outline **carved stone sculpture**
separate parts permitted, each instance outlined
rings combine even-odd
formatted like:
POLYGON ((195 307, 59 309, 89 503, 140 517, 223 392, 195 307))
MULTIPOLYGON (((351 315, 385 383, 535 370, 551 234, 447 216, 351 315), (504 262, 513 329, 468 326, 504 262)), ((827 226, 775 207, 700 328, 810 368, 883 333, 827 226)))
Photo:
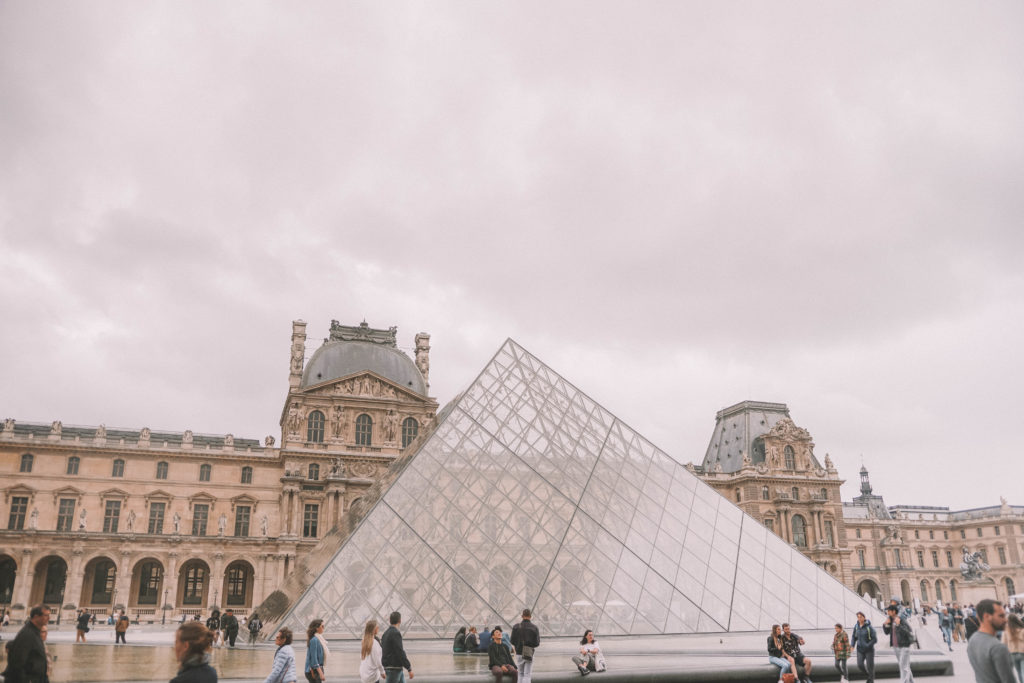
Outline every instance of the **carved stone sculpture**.
POLYGON ((87 510, 83 507, 81 510, 79 517, 79 531, 87 531, 87 510))
POLYGON ((223 536, 227 527, 227 518, 226 514, 222 513, 218 519, 218 531, 220 536, 223 536))
POLYGON ((183 434, 182 441, 183 444, 193 444, 193 434, 192 430, 186 430, 183 434))
POLYGON ((224 438, 224 448, 232 448, 234 444, 234 438, 232 434, 226 434, 224 438))
POLYGON ((34 507, 30 515, 30 519, 29 526, 31 530, 36 530, 38 527, 38 521, 39 513, 38 508, 34 507))
POLYGON ((57 420, 52 422, 51 427, 51 435, 60 436, 62 433, 62 425, 61 421, 57 420))
POLYGON ((3 432, 8 433, 13 433, 15 428, 15 420, 11 418, 4 419, 3 432))
POLYGON ((333 427, 335 439, 343 440, 347 430, 347 418, 345 410, 342 406, 334 406, 334 413, 333 427))
POLYGON ((181 517, 179 513, 175 512, 172 519, 174 532, 176 534, 180 534, 181 521, 181 517))
POLYGON ((267 514, 263 514, 261 521, 261 533, 264 537, 268 536, 268 525, 269 523, 267 514))
POLYGON ((264 442, 264 446, 269 448, 274 446, 276 442, 275 436, 271 435, 266 435, 264 442))
POLYGON ((134 530, 134 525, 136 518, 136 514, 134 510, 130 510, 127 519, 127 531, 131 534, 134 530))
POLYGON ((983 578, 983 573, 991 568, 986 564, 980 551, 971 553, 965 545, 962 550, 963 556, 963 560, 960 565, 960 569, 962 576, 965 581, 977 581, 983 578))
POLYGON ((98 441, 106 440, 107 432, 105 425, 101 424, 97 429, 94 438, 98 441))
POLYGON ((398 418, 396 413, 394 410, 390 410, 384 420, 384 438, 385 442, 394 442, 396 438, 398 423, 398 418))

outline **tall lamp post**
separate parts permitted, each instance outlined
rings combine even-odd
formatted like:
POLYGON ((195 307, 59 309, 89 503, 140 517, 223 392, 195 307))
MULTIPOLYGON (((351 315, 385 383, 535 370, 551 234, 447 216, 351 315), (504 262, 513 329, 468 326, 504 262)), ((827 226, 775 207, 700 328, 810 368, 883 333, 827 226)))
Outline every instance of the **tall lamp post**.
POLYGON ((166 617, 168 604, 167 601, 167 597, 170 589, 165 588, 165 598, 163 604, 161 608, 162 612, 163 612, 162 625, 166 625, 166 617))

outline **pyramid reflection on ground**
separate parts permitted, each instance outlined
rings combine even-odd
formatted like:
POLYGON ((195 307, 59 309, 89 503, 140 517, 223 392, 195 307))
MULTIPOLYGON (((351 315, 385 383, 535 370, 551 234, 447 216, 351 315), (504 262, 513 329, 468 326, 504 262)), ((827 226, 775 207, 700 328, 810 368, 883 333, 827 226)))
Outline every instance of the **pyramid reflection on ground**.
POLYGON ((828 628, 871 606, 577 389, 510 339, 453 406, 313 583, 294 604, 282 623, 301 631, 313 618, 325 618, 330 634, 359 639, 367 619, 382 619, 394 609, 403 612, 403 630, 411 637, 452 637, 461 625, 509 624, 526 605, 534 609, 534 622, 548 635, 577 635, 589 627, 604 635, 767 630, 772 623, 789 622, 796 628, 828 628))

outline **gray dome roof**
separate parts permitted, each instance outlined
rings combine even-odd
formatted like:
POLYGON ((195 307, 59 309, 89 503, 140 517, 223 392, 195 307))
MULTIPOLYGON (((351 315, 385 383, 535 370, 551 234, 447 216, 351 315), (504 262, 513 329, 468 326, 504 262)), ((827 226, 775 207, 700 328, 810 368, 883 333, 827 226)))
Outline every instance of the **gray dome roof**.
POLYGON ((304 388, 366 371, 370 371, 406 389, 424 396, 427 395, 426 385, 422 375, 411 358, 396 348, 375 343, 358 341, 325 342, 313 355, 305 367, 300 387, 304 388))

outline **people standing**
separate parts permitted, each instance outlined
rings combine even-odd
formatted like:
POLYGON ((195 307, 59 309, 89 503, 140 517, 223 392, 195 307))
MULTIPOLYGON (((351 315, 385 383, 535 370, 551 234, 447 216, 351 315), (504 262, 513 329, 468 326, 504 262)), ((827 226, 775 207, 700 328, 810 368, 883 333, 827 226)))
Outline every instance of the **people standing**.
POLYGON ((414 678, 414 674, 410 663, 406 655, 399 626, 401 625, 401 614, 396 611, 391 613, 389 620, 390 626, 381 637, 382 657, 382 664, 385 670, 387 683, 400 683, 404 677, 404 671, 408 671, 408 678, 414 678))
POLYGON ((943 635, 943 639, 947 646, 950 652, 952 652, 952 635, 954 624, 954 618, 949 612, 949 608, 943 608, 941 613, 938 616, 938 622, 939 628, 943 635))
POLYGON ((488 651, 491 640, 491 632, 486 625, 480 633, 478 651, 485 653, 488 651))
POLYGON ((1001 603, 988 599, 983 599, 975 607, 976 615, 979 622, 978 628, 969 639, 967 650, 968 658, 973 669, 977 683, 1013 683, 1014 677, 1012 660, 1007 646, 998 640, 997 634, 1005 629, 1007 622, 1006 613, 1001 603))
POLYGON ((380 680, 386 680, 387 675, 382 662, 382 649, 379 639, 379 626, 377 620, 369 620, 365 626, 360 653, 361 659, 359 673, 361 683, 374 683, 380 680))
POLYGON ((580 671, 581 675, 585 676, 592 672, 599 672, 607 670, 602 650, 594 637, 593 631, 589 629, 585 631, 580 643, 579 655, 572 657, 572 661, 580 671))
POLYGON ((841 623, 835 624, 835 634, 831 648, 834 654, 835 661, 834 665, 836 669, 840 674, 840 683, 847 683, 848 679, 848 673, 847 660, 849 659, 851 652, 850 640, 841 623))
POLYGON ((503 683, 506 676, 512 683, 516 683, 519 673, 508 648, 502 641, 502 629, 497 625, 491 633, 492 640, 488 648, 489 665, 491 672, 495 678, 495 683, 503 683))
POLYGON ((899 616, 900 610, 898 605, 890 604, 887 608, 887 618, 883 625, 883 631, 889 637, 889 641, 896 655, 898 663, 901 683, 913 683, 910 661, 910 647, 913 641, 913 633, 909 623, 899 616))
POLYGON ((1004 640, 1010 653, 1012 662, 1015 668, 1018 678, 1018 683, 1024 683, 1024 622, 1018 614, 1012 613, 1007 617, 1007 626, 1004 632, 1004 640))
POLYGON ((254 613, 248 622, 247 627, 249 634, 249 643, 252 647, 255 645, 263 625, 258 613, 254 613))
POLYGON ((286 627, 280 630, 274 639, 277 646, 271 672, 263 683, 297 683, 297 676, 295 664, 295 654, 292 646, 293 632, 286 627))
POLYGON ((311 683, 321 683, 324 679, 324 667, 326 656, 322 638, 318 637, 323 631, 324 623, 322 619, 314 619, 307 629, 307 648, 304 671, 306 679, 311 683))
POLYGON ((234 648, 239 630, 239 623, 231 608, 228 608, 222 620, 221 626, 225 637, 230 647, 234 648))
POLYGON ((877 635, 872 625, 863 612, 856 612, 857 624, 852 631, 852 639, 856 648, 858 669, 866 675, 866 683, 874 683, 874 666, 875 646, 877 642, 877 635))
POLYGON ((811 660, 804 655, 801 650, 801 646, 805 644, 804 638, 792 632, 789 623, 782 623, 782 639, 783 649, 792 659, 794 663, 793 673, 799 677, 799 671, 796 666, 802 666, 804 670, 804 676, 802 679, 806 683, 810 683, 810 676, 812 665, 811 660))
POLYGON ((213 635, 213 645, 216 646, 220 644, 221 640, 221 634, 220 630, 221 626, 221 614, 219 610, 215 609, 211 612, 211 616, 206 620, 206 627, 213 635))
POLYGON ((966 642, 966 632, 964 626, 964 611, 957 603, 953 603, 953 609, 951 612, 954 618, 954 626, 953 637, 955 642, 966 642))
POLYGON ((217 683, 217 673, 210 664, 212 646, 214 635, 212 631, 201 624, 196 622, 190 622, 178 627, 175 635, 174 650, 176 658, 180 664, 180 668, 175 678, 171 679, 170 683, 217 683))
POLYGON ((534 652, 541 642, 538 628, 532 622, 532 611, 528 608, 524 608, 521 614, 522 620, 513 627, 510 641, 517 654, 517 664, 519 680, 523 683, 531 683, 531 678, 534 652))
POLYGON ((966 634, 966 638, 968 642, 980 627, 981 622, 976 610, 971 610, 969 609, 964 618, 964 625, 966 634))
POLYGON ((130 624, 130 620, 126 615, 122 615, 118 620, 115 626, 115 644, 121 643, 126 644, 125 636, 130 624))
POLYGON ((86 634, 90 629, 90 615, 87 610, 83 609, 77 613, 76 628, 76 643, 80 642, 85 643, 86 641, 86 634))
POLYGON ((7 665, 4 675, 4 683, 31 683, 47 681, 47 655, 40 631, 49 623, 50 611, 47 606, 39 605, 31 608, 28 619, 16 636, 7 646, 7 665))
POLYGON ((48 632, 48 625, 41 626, 40 633, 41 639, 43 643, 47 663, 46 672, 46 682, 53 675, 55 656, 51 654, 47 644, 48 632))

